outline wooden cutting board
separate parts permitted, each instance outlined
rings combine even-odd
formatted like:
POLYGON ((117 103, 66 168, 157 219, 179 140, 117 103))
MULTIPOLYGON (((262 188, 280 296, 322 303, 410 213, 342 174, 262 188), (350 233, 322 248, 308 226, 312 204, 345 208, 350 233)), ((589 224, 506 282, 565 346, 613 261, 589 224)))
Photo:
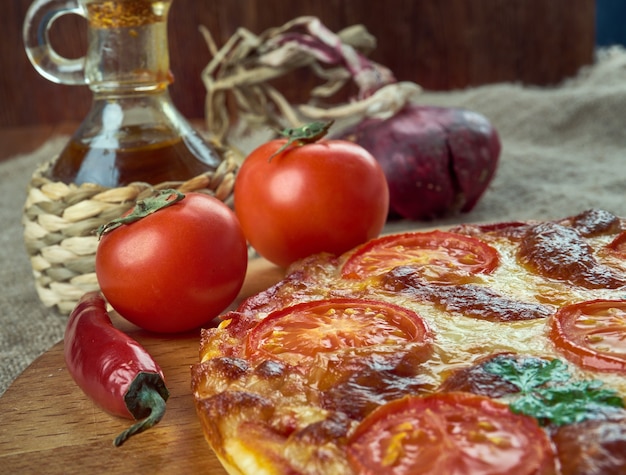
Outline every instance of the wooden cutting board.
MULTIPOLYGON (((200 424, 196 415, 190 388, 190 365, 198 361, 199 331, 177 336, 159 336, 143 331, 113 315, 114 324, 142 343, 162 367, 170 393, 165 416, 157 426, 130 439, 121 447, 113 447, 114 437, 128 427, 132 421, 110 417, 91 402, 74 383, 66 369, 63 356, 63 342, 59 343, 35 361, 9 388, 0 399, 0 473, 28 474, 141 473, 152 474, 165 473, 225 475, 226 473, 204 439, 200 424)), ((250 261, 247 277, 237 302, 270 286, 282 278, 282 270, 262 259, 250 261)))

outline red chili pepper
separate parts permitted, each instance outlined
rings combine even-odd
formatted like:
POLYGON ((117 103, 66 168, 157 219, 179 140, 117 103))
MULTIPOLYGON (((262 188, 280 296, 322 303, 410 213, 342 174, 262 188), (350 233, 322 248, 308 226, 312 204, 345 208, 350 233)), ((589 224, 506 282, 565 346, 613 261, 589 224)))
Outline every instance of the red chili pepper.
POLYGON ((158 365, 140 344, 113 326, 106 309, 106 302, 99 292, 88 292, 80 299, 69 318, 65 333, 64 352, 66 365, 74 380, 81 389, 102 408, 111 414, 140 421, 116 437, 114 446, 120 446, 131 436, 150 428, 160 421, 164 414, 169 392, 165 385, 163 373, 158 365))

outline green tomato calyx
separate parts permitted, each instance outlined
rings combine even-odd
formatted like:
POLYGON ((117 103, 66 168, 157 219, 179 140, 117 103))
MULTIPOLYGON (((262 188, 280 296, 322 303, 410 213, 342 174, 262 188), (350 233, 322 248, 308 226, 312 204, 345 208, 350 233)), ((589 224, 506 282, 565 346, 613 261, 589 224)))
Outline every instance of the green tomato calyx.
POLYGON ((313 143, 319 140, 327 134, 334 121, 325 122, 315 121, 297 128, 286 128, 279 132, 281 136, 287 138, 287 142, 274 153, 270 156, 269 161, 274 157, 293 144, 302 145, 313 143))
POLYGON ((180 201, 185 198, 185 194, 173 189, 165 189, 159 191, 154 195, 141 200, 137 201, 134 207, 129 214, 117 218, 99 227, 97 231, 98 240, 105 234, 125 224, 130 224, 162 209, 170 206, 180 201))

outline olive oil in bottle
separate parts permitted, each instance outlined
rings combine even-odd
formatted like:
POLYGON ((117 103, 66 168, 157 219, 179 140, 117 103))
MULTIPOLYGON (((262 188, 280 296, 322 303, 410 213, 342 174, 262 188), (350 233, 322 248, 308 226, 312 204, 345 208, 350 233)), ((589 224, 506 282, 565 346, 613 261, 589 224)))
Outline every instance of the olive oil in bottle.
POLYGON ((30 14, 33 26, 38 15, 46 32, 55 18, 64 13, 78 13, 88 20, 88 46, 86 56, 79 62, 60 59, 47 43, 47 35, 37 34, 38 28, 25 29, 26 50, 37 70, 47 78, 65 84, 87 84, 93 92, 93 103, 86 117, 48 171, 49 179, 69 183, 94 183, 108 187, 117 187, 136 181, 148 182, 152 184, 190 179, 204 172, 216 170, 222 159, 216 149, 201 136, 178 111, 171 100, 168 89, 172 76, 169 69, 169 55, 167 33, 167 16, 173 0, 76 0, 77 8, 73 10, 52 10, 58 2, 41 0, 38 11, 30 14))

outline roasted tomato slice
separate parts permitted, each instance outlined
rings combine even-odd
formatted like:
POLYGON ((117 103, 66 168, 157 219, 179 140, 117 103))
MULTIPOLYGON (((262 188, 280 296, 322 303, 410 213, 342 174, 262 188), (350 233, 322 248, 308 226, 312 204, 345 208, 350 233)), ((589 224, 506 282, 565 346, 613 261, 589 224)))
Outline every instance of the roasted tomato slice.
POLYGON ((563 307, 556 313, 551 322, 550 337, 555 345, 565 356, 569 360, 582 367, 594 370, 626 373, 626 300, 605 300, 599 299, 574 304, 563 307))
POLYGON ((540 428, 535 420, 527 416, 514 414, 503 404, 486 397, 458 392, 454 393, 435 393, 425 397, 409 396, 395 400, 375 410, 364 419, 349 438, 347 452, 349 461, 357 474, 402 474, 443 475, 482 474, 533 475, 554 473, 554 456, 547 434, 540 428))
POLYGON ((305 363, 320 354, 347 351, 358 352, 368 348, 382 352, 387 348, 392 351, 398 351, 414 342, 422 343, 431 341, 431 333, 425 322, 414 311, 385 302, 347 298, 349 299, 331 299, 302 303, 273 312, 252 329, 247 339, 246 351, 249 357, 273 358, 295 365, 305 363))
POLYGON ((491 273, 499 264, 499 256, 497 250, 488 244, 473 237, 438 230, 429 232, 404 233, 386 236, 373 240, 362 246, 351 255, 342 267, 342 276, 346 278, 360 279, 373 275, 380 274, 402 265, 414 266, 420 275, 430 281, 456 282, 470 276, 491 273))

